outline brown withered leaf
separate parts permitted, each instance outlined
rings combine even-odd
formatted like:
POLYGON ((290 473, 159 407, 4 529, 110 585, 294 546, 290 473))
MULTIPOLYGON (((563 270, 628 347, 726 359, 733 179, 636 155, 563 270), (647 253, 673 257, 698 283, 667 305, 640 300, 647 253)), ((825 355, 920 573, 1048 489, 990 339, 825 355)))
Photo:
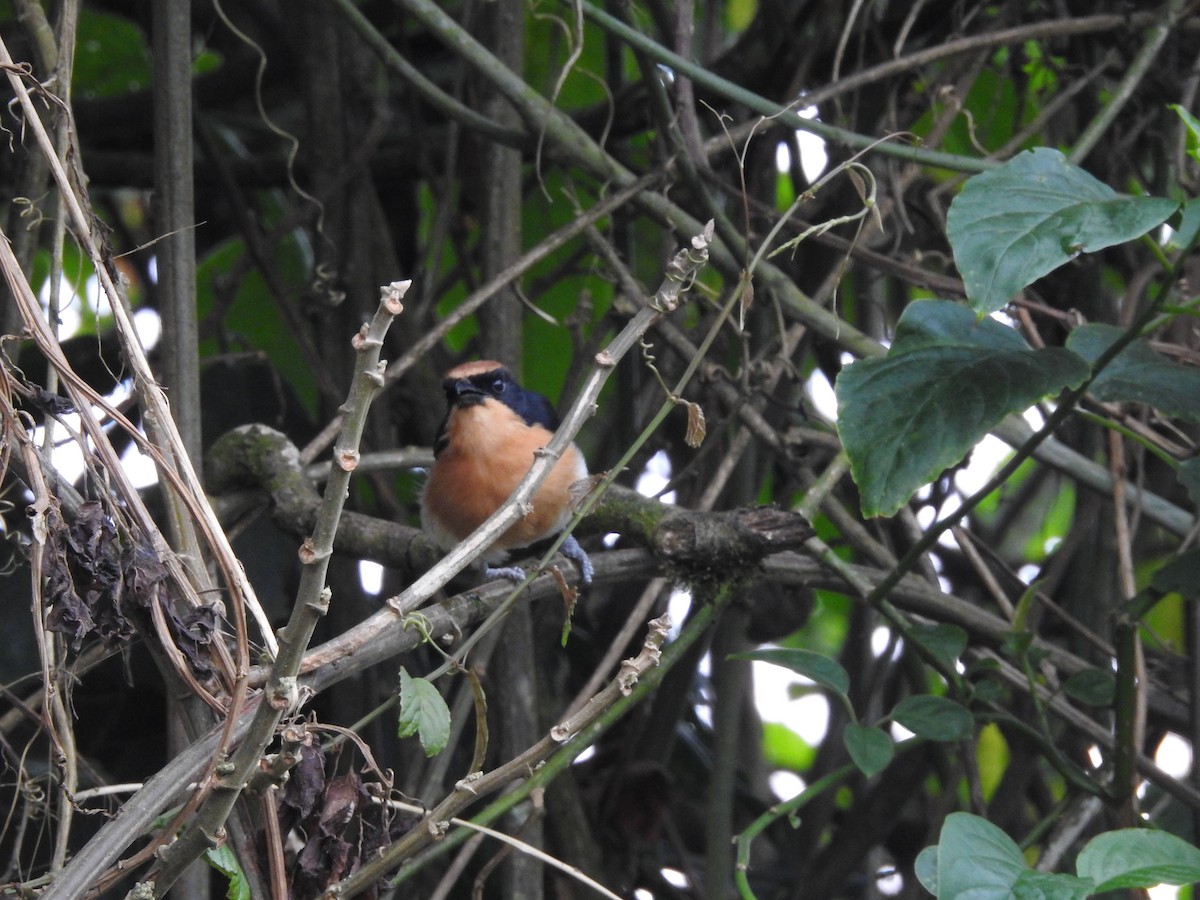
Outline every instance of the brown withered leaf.
MULTIPOLYGON (((305 747, 300 766, 312 767, 313 775, 298 777, 307 784, 296 788, 296 796, 286 801, 294 810, 305 804, 311 811, 297 823, 292 833, 304 839, 304 845, 296 855, 290 869, 289 900, 312 900, 323 895, 329 886, 350 875, 391 840, 389 813, 383 805, 371 802, 371 792, 358 772, 352 771, 323 782, 324 769, 317 750, 311 758, 305 747), (318 778, 324 783, 319 797, 309 795, 307 789, 318 784, 318 778)), ((373 887, 362 895, 371 900, 378 895, 373 887)), ((289 783, 299 775, 294 768, 289 783)), ((372 787, 379 789, 378 783, 373 782, 372 787)))
POLYGON ((369 802, 369 796, 358 773, 352 771, 328 780, 319 809, 303 823, 301 830, 308 838, 298 857, 290 895, 297 900, 319 897, 327 887, 352 873, 360 859, 362 828, 360 813, 369 802))
POLYGON ((168 623, 177 646, 187 659, 194 674, 204 679, 215 674, 208 648, 218 631, 219 616, 215 605, 207 604, 202 606, 188 609, 181 613, 176 612, 172 606, 169 611, 168 623))
POLYGON ((300 819, 306 819, 311 815, 325 787, 324 757, 318 747, 307 745, 300 748, 300 761, 290 770, 288 779, 280 793, 280 803, 295 812, 300 819))
POLYGON ((48 542, 43 559, 42 576, 44 584, 44 600, 48 610, 46 620, 47 627, 50 631, 68 636, 74 649, 78 650, 84 637, 94 628, 94 622, 82 598, 75 589, 68 562, 60 541, 52 538, 48 542))
POLYGON ((124 561, 124 576, 130 601, 148 612, 156 604, 161 608, 174 643, 186 658, 193 673, 201 679, 214 674, 209 647, 218 633, 219 615, 215 603, 179 609, 167 587, 169 573, 156 551, 145 541, 139 541, 124 561))
POLYGON ((355 772, 351 771, 330 780, 326 789, 319 820, 320 830, 327 835, 339 834, 351 820, 370 799, 360 776, 355 772))
POLYGON ((122 610, 124 588, 116 526, 99 501, 87 501, 81 505, 73 521, 66 525, 55 507, 47 512, 47 543, 43 571, 48 629, 71 636, 73 649, 78 650, 83 638, 94 631, 108 645, 126 640, 134 630, 122 610))

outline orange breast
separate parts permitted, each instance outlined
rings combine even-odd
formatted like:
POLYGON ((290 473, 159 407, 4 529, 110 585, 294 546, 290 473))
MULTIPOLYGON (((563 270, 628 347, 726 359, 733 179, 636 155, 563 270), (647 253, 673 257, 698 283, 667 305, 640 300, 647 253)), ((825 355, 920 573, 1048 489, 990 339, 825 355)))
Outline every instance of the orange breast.
MULTIPOLYGON (((447 426, 448 445, 439 456, 426 483, 422 500, 425 527, 445 545, 464 539, 505 502, 535 461, 535 452, 548 444, 552 433, 539 426, 530 426, 504 405, 490 399, 481 404, 455 410, 447 426)), ((502 559, 506 550, 522 547, 559 532, 570 518, 570 484, 587 475, 585 464, 577 448, 571 444, 534 495, 531 512, 513 525, 492 546, 489 562, 502 559)))

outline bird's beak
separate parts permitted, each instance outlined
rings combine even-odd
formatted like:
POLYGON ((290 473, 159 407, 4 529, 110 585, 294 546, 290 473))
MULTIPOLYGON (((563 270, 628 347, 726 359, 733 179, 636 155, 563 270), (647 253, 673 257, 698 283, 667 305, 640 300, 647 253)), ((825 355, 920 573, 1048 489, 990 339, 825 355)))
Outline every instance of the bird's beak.
POLYGON ((464 378, 457 379, 447 379, 442 383, 447 396, 451 404, 464 401, 470 402, 469 398, 482 396, 483 392, 469 380, 464 378))

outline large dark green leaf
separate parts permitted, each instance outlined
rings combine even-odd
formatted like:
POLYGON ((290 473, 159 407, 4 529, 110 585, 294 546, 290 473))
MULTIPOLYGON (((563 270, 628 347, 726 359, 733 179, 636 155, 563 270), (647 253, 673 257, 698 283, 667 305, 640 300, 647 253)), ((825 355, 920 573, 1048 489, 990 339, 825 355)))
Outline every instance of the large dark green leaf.
MULTIPOLYGON (((970 890, 986 891, 990 888, 1008 890, 1029 867, 1015 842, 1001 829, 984 819, 965 813, 951 813, 946 819, 940 832, 937 856, 937 885, 939 898, 951 898, 970 890)), ((992 896, 985 892, 980 896, 992 896)))
POLYGON ((1122 829, 1101 834, 1091 840, 1078 855, 1076 866, 1080 876, 1092 879, 1097 884, 1097 891, 1152 887, 1161 883, 1177 885, 1200 881, 1200 850, 1173 834, 1145 829, 1122 829))
POLYGON ((1038 148, 1019 154, 998 169, 971 177, 952 203, 947 218, 947 232, 971 305, 982 314, 1000 309, 1020 290, 1083 252, 1090 252, 1135 239, 1166 220, 1179 206, 1174 201, 1158 198, 1122 196, 1084 171, 1070 164, 1058 150, 1038 148))
MULTIPOLYGON (((1090 393, 1104 402, 1136 402, 1153 406, 1165 414, 1193 421, 1200 421, 1200 369, 1175 363, 1155 352, 1145 340, 1137 340, 1121 351, 1100 373, 1090 387, 1090 393)), ((1092 364, 1124 333, 1122 329, 1105 324, 1086 324, 1072 331, 1066 343, 1068 348, 1092 364)))
POLYGON ((920 301, 910 304, 899 321, 894 344, 886 357, 859 361, 842 371, 835 385, 839 406, 838 428, 861 494, 864 515, 892 515, 917 489, 960 460, 994 426, 1008 414, 1023 411, 1044 396, 1083 382, 1088 367, 1075 355, 1060 348, 1032 350, 1014 330, 988 318, 980 319, 963 306, 946 301, 920 301))
POLYGON ((841 695, 847 695, 849 688, 849 677, 845 669, 834 659, 809 650, 786 648, 768 648, 731 655, 731 658, 761 661, 787 668, 841 695))
POLYGON ((970 738, 973 732, 974 721, 970 712, 963 706, 948 698, 931 695, 915 695, 903 699, 893 710, 892 719, 915 734, 928 740, 939 741, 956 741, 970 738))
POLYGON ((952 813, 944 821, 935 855, 926 853, 922 883, 928 885, 931 881, 939 900, 1080 900, 1090 895, 1093 882, 1086 878, 1040 872, 1030 869, 1019 847, 1001 829, 984 819, 967 813, 952 813), (931 878, 928 869, 936 863, 936 875, 931 878))

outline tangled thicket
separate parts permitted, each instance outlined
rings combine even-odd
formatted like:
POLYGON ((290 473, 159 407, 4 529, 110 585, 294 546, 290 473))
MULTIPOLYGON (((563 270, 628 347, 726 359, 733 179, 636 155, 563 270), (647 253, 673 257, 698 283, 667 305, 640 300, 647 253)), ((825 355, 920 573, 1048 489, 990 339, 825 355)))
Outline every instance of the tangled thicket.
MULTIPOLYGON (((0 26, 7 83, 3 270, 10 293, 0 310, 6 711, 0 721, 5 881, 56 898, 182 878, 201 896, 208 875, 186 869, 195 857, 251 896, 381 895, 398 871, 412 896, 575 896, 580 871, 620 896, 814 898, 922 894, 915 862, 955 809, 982 814, 1059 871, 1092 834, 1145 821, 1191 839, 1200 791, 1151 762, 1167 734, 1194 745, 1198 675, 1189 545, 1196 526, 1194 241, 1200 13, 1181 0, 1147 10, 1119 2, 846 4, 815 0, 588 2, 89 2, 15 0, 0 26), (976 499, 969 464, 952 466, 875 518, 876 487, 825 400, 843 369, 977 326, 980 316, 947 312, 974 292, 946 213, 968 179, 1040 146, 1122 195, 1162 199, 1173 237, 1155 224, 1096 248, 1047 237, 1050 253, 1073 259, 1006 296, 1002 326, 1029 352, 1076 353, 1039 411, 1063 421, 1036 449, 1019 422, 981 422, 1029 457, 996 493, 976 499), (510 604, 506 587, 436 577, 440 555, 417 529, 421 473, 442 414, 439 373, 470 355, 501 359, 566 412, 594 471, 614 474, 576 530, 596 561, 596 585, 576 595, 565 562, 510 604), (803 674, 784 706, 821 691, 828 723, 818 737, 760 717, 750 657, 764 657, 803 674), (1072 396, 1111 342, 1135 324, 1144 338, 1106 383, 1072 396), (470 816, 542 850, 565 868, 449 822, 470 816), (652 461, 675 505, 632 491, 652 461), (422 699, 398 737, 399 671, 422 699), (138 489, 129 476, 136 450, 156 467, 156 485, 138 489), (134 322, 159 324, 149 359, 136 345, 134 322), (383 564, 381 593, 364 590, 360 562, 383 564), (660 617, 673 596, 685 613, 669 635, 660 617), (930 523, 974 505, 936 540, 930 523), (819 163, 797 128, 823 138, 819 163)), ((936 397, 930 430, 968 434, 992 397, 951 370, 921 374, 908 394, 936 397)), ((859 386, 859 421, 913 420, 895 383, 859 386)), ((926 463, 920 434, 896 453, 926 463)), ((983 196, 1001 208, 1021 190, 983 196)))

